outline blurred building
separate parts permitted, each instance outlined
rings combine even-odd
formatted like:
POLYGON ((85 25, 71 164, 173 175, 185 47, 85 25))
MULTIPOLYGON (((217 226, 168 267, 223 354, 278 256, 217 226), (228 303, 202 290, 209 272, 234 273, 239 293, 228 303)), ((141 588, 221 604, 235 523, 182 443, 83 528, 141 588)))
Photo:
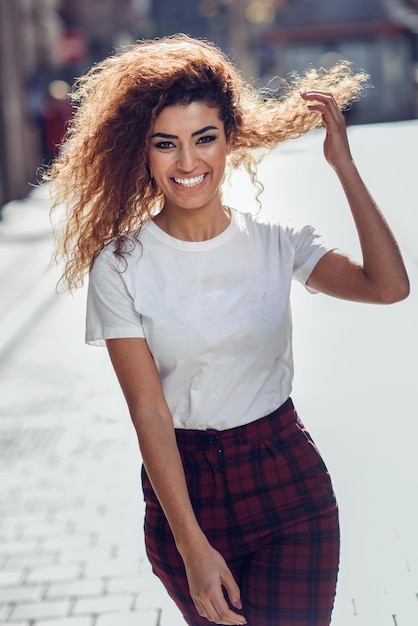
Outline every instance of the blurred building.
POLYGON ((49 44, 44 19, 42 1, 36 7, 34 2, 23 2, 19 0, 1 0, 0 5, 0 139, 0 206, 9 199, 22 197, 28 193, 28 182, 33 182, 35 169, 39 164, 39 141, 36 130, 36 124, 32 118, 32 112, 38 104, 32 99, 27 90, 29 77, 34 73, 36 67, 44 64, 48 55, 47 50, 49 44))
POLYGON ((117 48, 141 38, 162 36, 180 32, 214 41, 236 62, 245 77, 263 86, 274 76, 285 77, 294 70, 303 72, 308 65, 325 66, 341 57, 347 58, 370 74, 375 88, 368 90, 366 97, 356 105, 350 117, 352 123, 399 120, 417 116, 418 48, 418 0, 0 0, 0 208, 8 200, 25 196, 30 189, 29 183, 36 182, 38 168, 52 159, 63 137, 68 119, 72 113, 68 92, 73 80, 117 48))
POLYGON ((347 59, 369 74, 373 89, 367 90, 366 96, 358 103, 350 116, 350 121, 354 123, 391 121, 415 118, 417 114, 417 82, 418 2, 412 0, 408 3, 401 0, 293 0, 284 10, 277 12, 275 20, 265 32, 261 46, 261 64, 260 73, 267 79, 274 74, 285 76, 294 71, 303 72, 307 66, 326 67, 341 58, 347 59))
POLYGON ((350 115, 350 123, 380 122, 414 118, 418 115, 417 96, 418 72, 418 0, 180 0, 169 2, 165 0, 153 0, 153 11, 158 35, 182 32, 199 37, 204 36, 219 44, 239 66, 245 77, 264 87, 275 76, 284 78, 293 71, 303 73, 308 66, 327 66, 341 58, 346 58, 369 74, 374 88, 367 90, 365 97, 356 105, 350 115))
POLYGON ((0 0, 0 209, 8 200, 25 197, 30 190, 30 184, 39 181, 38 170, 56 154, 65 132, 66 124, 72 112, 68 94, 72 82, 89 67, 122 45, 131 43, 139 38, 152 35, 151 0, 0 0))

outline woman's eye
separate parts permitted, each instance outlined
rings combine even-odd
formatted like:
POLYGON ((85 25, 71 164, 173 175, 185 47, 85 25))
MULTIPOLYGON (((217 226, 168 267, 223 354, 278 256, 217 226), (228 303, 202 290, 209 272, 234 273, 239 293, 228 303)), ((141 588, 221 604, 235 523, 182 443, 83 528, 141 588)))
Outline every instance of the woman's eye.
POLYGON ((206 135, 199 138, 198 143, 205 144, 205 143, 209 143, 215 140, 217 136, 213 135, 206 135))
POLYGON ((159 149, 166 150, 171 148, 175 146, 174 145, 171 141, 162 141, 155 144, 155 147, 159 149))

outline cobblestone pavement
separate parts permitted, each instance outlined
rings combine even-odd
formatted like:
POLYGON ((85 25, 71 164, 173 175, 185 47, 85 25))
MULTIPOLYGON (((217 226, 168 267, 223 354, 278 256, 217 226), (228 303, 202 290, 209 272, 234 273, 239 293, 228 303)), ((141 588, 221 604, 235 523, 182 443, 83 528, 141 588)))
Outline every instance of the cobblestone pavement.
POLYGON ((140 460, 135 435, 104 350, 88 348, 83 345, 84 293, 72 298, 53 295, 55 274, 43 276, 41 271, 49 256, 49 229, 45 203, 35 195, 28 202, 15 205, 0 227, 0 277, 2 292, 0 351, 0 625, 43 626, 175 626, 185 623, 152 572, 144 554, 142 528, 143 507, 139 483, 140 460), (16 280, 5 279, 13 271, 16 280))

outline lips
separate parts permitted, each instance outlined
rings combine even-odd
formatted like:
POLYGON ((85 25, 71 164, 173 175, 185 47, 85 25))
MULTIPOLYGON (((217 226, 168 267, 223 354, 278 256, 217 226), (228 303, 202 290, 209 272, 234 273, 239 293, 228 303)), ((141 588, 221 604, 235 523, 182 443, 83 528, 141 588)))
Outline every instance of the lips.
POLYGON ((186 188, 191 188, 196 186, 200 184, 205 180, 206 174, 202 174, 202 175, 190 178, 183 179, 181 178, 173 178, 173 179, 176 184, 186 188))

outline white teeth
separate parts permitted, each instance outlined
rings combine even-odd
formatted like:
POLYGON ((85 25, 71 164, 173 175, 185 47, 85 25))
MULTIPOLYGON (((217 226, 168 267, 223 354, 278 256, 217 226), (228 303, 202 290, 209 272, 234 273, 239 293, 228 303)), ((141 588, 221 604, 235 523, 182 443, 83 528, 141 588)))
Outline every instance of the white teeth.
POLYGON ((178 184, 187 187, 191 187, 195 186, 199 184, 204 180, 205 176, 205 174, 203 174, 203 175, 192 178, 184 179, 174 178, 174 181, 178 184))

